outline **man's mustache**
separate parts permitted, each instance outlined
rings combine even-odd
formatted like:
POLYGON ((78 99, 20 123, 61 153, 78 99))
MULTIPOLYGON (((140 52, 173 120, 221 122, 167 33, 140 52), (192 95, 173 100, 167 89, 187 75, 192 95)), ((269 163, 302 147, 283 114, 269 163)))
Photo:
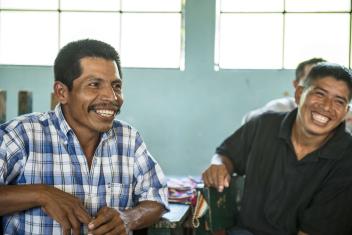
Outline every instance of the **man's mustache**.
POLYGON ((117 103, 113 102, 109 103, 103 103, 93 104, 89 106, 88 107, 88 112, 91 111, 95 111, 99 109, 105 109, 114 110, 116 114, 119 114, 120 112, 121 107, 117 103))

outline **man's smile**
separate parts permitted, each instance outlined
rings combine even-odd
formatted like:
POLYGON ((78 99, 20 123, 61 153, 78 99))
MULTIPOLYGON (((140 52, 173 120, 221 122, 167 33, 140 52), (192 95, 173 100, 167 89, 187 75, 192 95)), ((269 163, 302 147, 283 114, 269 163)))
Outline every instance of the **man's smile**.
POLYGON ((312 119, 317 123, 321 125, 326 125, 330 119, 330 118, 326 116, 316 112, 312 112, 312 119))

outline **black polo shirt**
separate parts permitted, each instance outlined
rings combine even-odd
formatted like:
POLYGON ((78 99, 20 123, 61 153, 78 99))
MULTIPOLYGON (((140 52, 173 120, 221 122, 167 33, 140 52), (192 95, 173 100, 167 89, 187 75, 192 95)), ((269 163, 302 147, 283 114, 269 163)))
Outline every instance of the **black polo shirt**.
POLYGON ((345 122, 338 126, 335 133, 325 145, 298 161, 291 140, 291 130, 297 114, 297 109, 289 113, 266 113, 244 125, 222 143, 217 149, 216 153, 229 157, 233 163, 235 172, 246 177, 240 215, 240 226, 252 231, 255 235, 270 234, 286 235, 295 234, 300 230, 312 235, 317 234, 321 235, 326 234, 332 235, 347 234, 351 233, 352 212, 352 137, 345 129, 345 122))

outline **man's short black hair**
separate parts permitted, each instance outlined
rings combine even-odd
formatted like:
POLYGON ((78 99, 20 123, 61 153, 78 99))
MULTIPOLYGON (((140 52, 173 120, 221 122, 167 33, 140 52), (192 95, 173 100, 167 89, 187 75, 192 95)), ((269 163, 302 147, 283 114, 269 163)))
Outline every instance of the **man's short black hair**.
POLYGON ((347 68, 341 65, 333 63, 325 62, 321 62, 323 63, 319 63, 313 67, 307 76, 307 78, 303 81, 303 85, 304 89, 308 88, 314 81, 328 77, 332 77, 339 81, 341 81, 345 82, 349 90, 349 101, 351 100, 352 92, 352 75, 351 71, 347 68))
POLYGON ((322 58, 311 58, 311 59, 304 61, 299 64, 298 65, 295 72, 295 79, 298 83, 304 74, 305 72, 305 67, 309 65, 314 65, 321 62, 325 62, 327 61, 322 58))
POLYGON ((70 91, 73 85, 73 81, 81 75, 82 71, 80 60, 86 57, 93 57, 106 59, 115 61, 117 65, 120 77, 122 80, 122 75, 120 63, 120 59, 119 55, 115 49, 110 45, 104 42, 96 40, 90 39, 85 39, 81 40, 75 41, 69 43, 62 48, 59 52, 55 60, 54 65, 54 71, 55 81, 59 81, 66 85, 70 91))

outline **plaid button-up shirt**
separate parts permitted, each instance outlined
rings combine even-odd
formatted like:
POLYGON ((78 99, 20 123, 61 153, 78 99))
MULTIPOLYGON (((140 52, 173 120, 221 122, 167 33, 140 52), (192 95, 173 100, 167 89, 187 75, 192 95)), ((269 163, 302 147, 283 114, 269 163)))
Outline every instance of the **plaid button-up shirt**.
MULTIPOLYGON (((134 128, 123 122, 115 120, 112 128, 107 133, 102 133, 100 142, 95 152, 90 170, 86 158, 74 133, 65 120, 59 104, 53 112, 31 114, 19 117, 0 126, 0 185, 44 184, 53 186, 77 197, 82 201, 91 216, 95 216, 99 209, 106 206, 122 210, 128 209, 145 200, 156 201, 167 206, 167 191, 165 178, 158 164, 149 153, 140 135, 134 128)), ((4 234, 62 234, 61 226, 44 212, 39 206, 17 213, 7 215, 3 217, 4 234)), ((87 226, 82 225, 81 233, 87 233, 87 226)))

